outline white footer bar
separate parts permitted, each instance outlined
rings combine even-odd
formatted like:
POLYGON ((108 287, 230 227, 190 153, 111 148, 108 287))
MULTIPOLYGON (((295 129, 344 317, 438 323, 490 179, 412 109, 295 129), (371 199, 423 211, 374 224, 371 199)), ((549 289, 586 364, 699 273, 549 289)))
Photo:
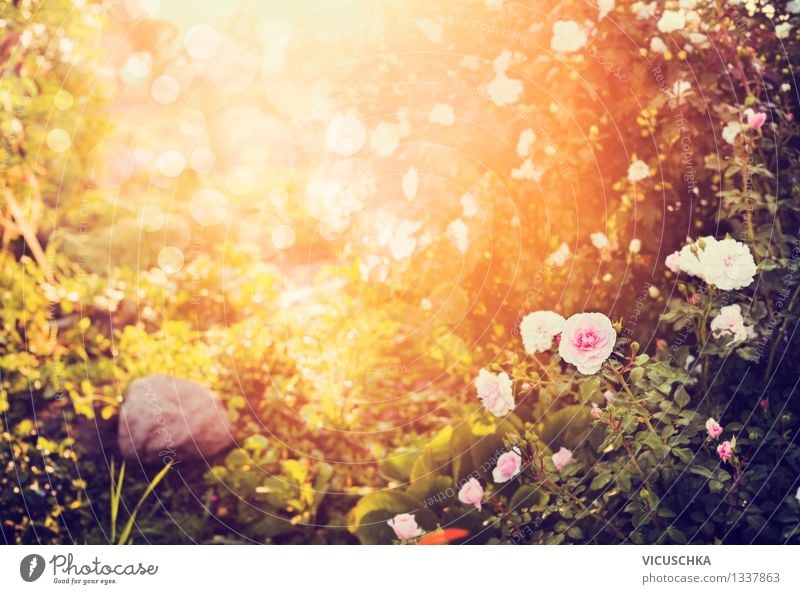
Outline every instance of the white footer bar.
POLYGON ((0 591, 12 593, 65 592, 158 593, 173 588, 195 588, 199 591, 235 594, 249 592, 345 592, 354 594, 430 592, 436 588, 473 593, 509 588, 522 592, 571 592, 586 587, 593 593, 670 592, 679 587, 706 594, 740 591, 764 593, 800 592, 800 546, 583 546, 579 547, 509 546, 417 546, 389 547, 301 546, 264 547, 248 546, 125 546, 0 546, 0 591))

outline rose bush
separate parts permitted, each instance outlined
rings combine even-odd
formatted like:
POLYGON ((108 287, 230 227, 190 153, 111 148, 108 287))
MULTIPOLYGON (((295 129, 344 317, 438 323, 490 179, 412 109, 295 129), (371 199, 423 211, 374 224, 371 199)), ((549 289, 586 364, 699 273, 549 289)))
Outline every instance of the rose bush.
MULTIPOLYGON (((424 542, 426 537, 474 543, 796 543, 800 519, 797 385, 800 237, 797 89, 791 73, 797 53, 798 2, 593 1, 528 3, 430 0, 383 4, 378 34, 359 36, 357 60, 340 47, 302 31, 277 50, 260 37, 247 47, 234 45, 251 23, 234 23, 225 38, 244 68, 199 67, 175 28, 154 20, 106 16, 96 2, 77 12, 69 2, 3 4, 0 101, 3 154, 0 413, 4 414, 1 494, 6 542, 108 541, 101 526, 90 529, 89 503, 107 504, 106 455, 65 437, 85 419, 114 422, 124 384, 147 373, 171 373, 202 382, 220 394, 235 425, 237 448, 176 481, 159 484, 160 505, 138 516, 135 542, 424 542), (109 40, 134 39, 121 63, 97 64, 93 53, 72 53, 107 18, 109 40), (278 61, 234 93, 225 74, 246 71, 251 48, 278 61), (174 75, 182 90, 172 107, 154 109, 159 82, 174 75), (111 97, 131 101, 113 133, 102 139, 111 97), (145 60, 147 36, 158 39, 157 60, 145 60), (181 158, 188 166, 178 176, 166 175, 181 158), (66 152, 63 133, 79 120, 66 152), (89 481, 74 480, 76 466, 89 481)), ((142 475, 131 490, 134 502, 148 481, 142 475)))
MULTIPOLYGON (((799 209, 796 199, 798 153, 790 139, 796 135, 793 83, 784 79, 791 57, 767 58, 776 46, 775 22, 792 35, 797 6, 772 3, 769 12, 753 3, 617 2, 591 33, 589 59, 610 48, 615 27, 637 41, 657 84, 649 103, 636 117, 642 136, 651 140, 658 149, 649 165, 642 148, 625 166, 625 180, 612 184, 624 197, 612 210, 612 220, 651 224, 662 216, 648 210, 654 192, 664 196, 664 222, 693 218, 683 237, 673 236, 676 252, 664 251, 670 242, 631 241, 626 258, 618 257, 620 230, 585 233, 594 253, 580 251, 558 237, 536 290, 527 292, 518 330, 523 343, 487 348, 485 369, 512 377, 514 410, 496 419, 478 411, 458 422, 405 464, 407 471, 395 478, 408 486, 399 489, 428 518, 427 532, 462 526, 471 534, 458 542, 625 542, 644 543, 797 542, 800 507, 794 496, 800 461, 797 386, 785 366, 797 363, 799 209), (561 313, 579 309, 575 291, 548 292, 569 264, 573 275, 584 257, 593 264, 609 259, 613 262, 658 264, 643 293, 647 311, 631 313, 627 299, 606 302, 601 284, 593 286, 591 303, 603 303, 614 322, 580 316, 562 323, 561 313), (477 481, 485 491, 482 510, 469 509, 453 497, 467 481, 477 481), (732 60, 730 85, 703 76, 713 71, 711 51, 720 51, 732 60), (711 104, 716 118, 708 133, 692 112, 705 112, 711 104), (716 129, 728 146, 721 149, 706 144, 716 129), (510 472, 509 456, 520 457, 519 474, 510 472), (739 31, 760 31, 743 39, 739 31)), ((587 42, 575 20, 554 23, 552 49, 563 53, 579 51, 587 42)), ((387 542, 386 535, 353 515, 361 542, 387 542)), ((572 59, 569 65, 595 83, 592 60, 572 59)), ((356 508, 380 515, 376 496, 367 495, 356 508)), ((627 80, 644 81, 644 71, 633 65, 627 80)), ((620 51, 617 71, 629 63, 620 51)), ((507 101, 525 101, 523 91, 507 101)))

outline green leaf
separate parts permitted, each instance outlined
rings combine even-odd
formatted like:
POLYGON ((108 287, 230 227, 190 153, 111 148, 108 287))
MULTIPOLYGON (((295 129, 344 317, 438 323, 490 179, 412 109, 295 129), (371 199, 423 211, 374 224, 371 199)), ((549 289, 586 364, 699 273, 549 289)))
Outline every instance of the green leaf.
MULTIPOLYGON (((119 537, 118 544, 128 544, 131 531, 135 523, 136 517, 140 509, 148 497, 161 481, 172 466, 172 462, 168 462, 159 472, 148 485, 131 513, 129 519, 119 537)), ((121 489, 121 480, 120 487, 121 489)))
POLYGON ((687 544, 687 539, 683 532, 678 529, 674 527, 668 527, 665 532, 668 538, 673 542, 677 544, 687 544))
POLYGON ((571 405, 546 416, 537 426, 537 435, 549 446, 552 451, 557 451, 561 446, 569 447, 581 443, 583 439, 592 428, 589 407, 581 405, 571 405))
POLYGON ((583 538, 583 533, 582 529, 578 526, 571 526, 567 531, 567 535, 572 538, 578 540, 583 538))
POLYGON ((410 480, 413 481, 431 474, 442 474, 450 472, 451 451, 450 446, 453 431, 451 427, 447 426, 438 432, 434 437, 425 447, 422 453, 414 462, 411 468, 409 475, 410 480))
POLYGON ((679 386, 675 392, 675 403, 681 408, 686 407, 689 403, 691 399, 689 394, 683 386, 679 386))
POLYGON ((413 482, 407 490, 407 493, 422 501, 427 505, 443 505, 447 503, 452 503, 452 499, 455 495, 455 491, 453 488, 453 479, 448 475, 428 475, 413 482), (435 497, 435 503, 427 500, 435 497))
POLYGON ((694 453, 690 449, 686 448, 673 448, 672 453, 685 464, 690 464, 694 458, 694 453))
POLYGON ((600 490, 611 481, 612 477, 612 473, 608 471, 604 471, 594 477, 591 483, 590 488, 594 490, 600 490))
POLYGON ((397 450, 388 458, 381 461, 378 466, 378 470, 381 475, 388 480, 392 480, 400 482, 406 482, 409 480, 412 468, 416 460, 421 454, 420 450, 415 450, 408 448, 402 448, 397 450))
POLYGON ((713 478, 713 472, 705 467, 697 465, 694 465, 688 468, 689 473, 697 475, 707 479, 713 478))

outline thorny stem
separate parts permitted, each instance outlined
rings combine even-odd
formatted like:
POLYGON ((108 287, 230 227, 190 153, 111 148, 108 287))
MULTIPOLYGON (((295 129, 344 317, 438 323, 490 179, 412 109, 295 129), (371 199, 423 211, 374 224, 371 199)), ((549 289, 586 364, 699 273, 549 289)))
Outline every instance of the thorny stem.
MULTIPOLYGON (((628 454, 634 466, 640 474, 643 484, 650 492, 654 492, 648 481, 647 476, 639 464, 628 442, 623 438, 622 443, 624 448, 628 454)), ((650 514, 655 523, 658 528, 661 528, 655 510, 651 510, 650 514)))

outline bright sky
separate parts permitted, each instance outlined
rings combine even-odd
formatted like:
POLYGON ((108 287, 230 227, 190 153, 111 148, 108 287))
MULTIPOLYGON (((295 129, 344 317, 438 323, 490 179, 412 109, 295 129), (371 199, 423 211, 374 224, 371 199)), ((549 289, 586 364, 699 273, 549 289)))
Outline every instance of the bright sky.
POLYGON ((211 24, 222 22, 237 12, 259 20, 264 23, 278 22, 290 19, 298 19, 298 23, 325 32, 352 27, 376 20, 380 13, 378 0, 138 0, 154 17, 175 22, 184 30, 195 24, 204 22, 211 24))

